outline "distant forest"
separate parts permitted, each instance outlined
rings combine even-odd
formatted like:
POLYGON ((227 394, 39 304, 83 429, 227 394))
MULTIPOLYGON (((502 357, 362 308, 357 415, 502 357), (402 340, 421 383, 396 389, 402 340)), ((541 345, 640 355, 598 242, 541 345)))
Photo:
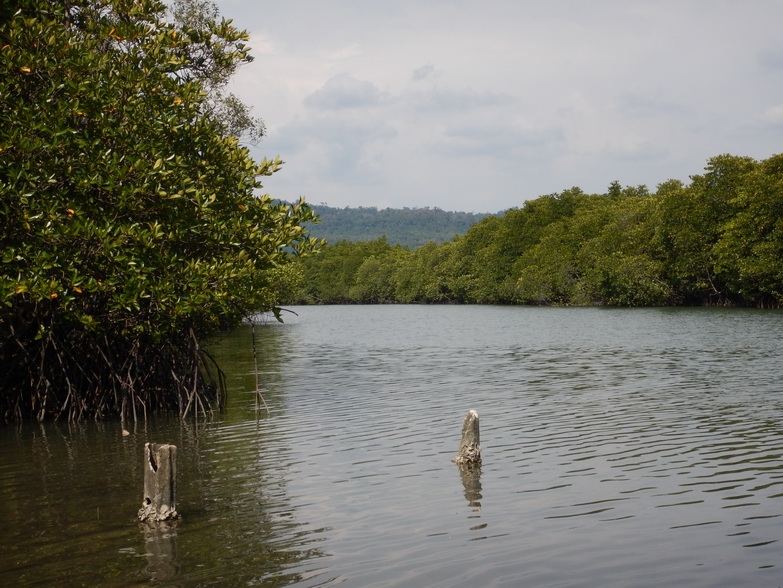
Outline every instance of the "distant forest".
POLYGON ((429 243, 412 250, 384 239, 336 243, 300 263, 302 285, 291 300, 302 303, 460 303, 643 306, 684 305, 735 305, 775 307, 783 306, 783 153, 761 161, 729 154, 710 158, 703 174, 691 176, 689 185, 675 179, 662 182, 653 193, 645 186, 625 186, 613 181, 604 194, 589 194, 576 187, 528 201, 497 216, 488 216, 457 237, 443 244, 429 243))
POLYGON ((365 241, 385 237, 389 244, 412 248, 416 248, 430 242, 442 243, 466 232, 468 228, 490 215, 485 213, 454 212, 433 208, 378 209, 374 207, 336 208, 323 205, 311 205, 320 219, 318 223, 308 225, 312 235, 325 239, 330 245, 342 241, 365 241))

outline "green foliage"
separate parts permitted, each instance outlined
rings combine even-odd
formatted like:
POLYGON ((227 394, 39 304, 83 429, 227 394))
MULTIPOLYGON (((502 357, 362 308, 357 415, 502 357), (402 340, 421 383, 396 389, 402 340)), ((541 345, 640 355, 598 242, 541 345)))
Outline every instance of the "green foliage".
POLYGON ((368 258, 374 256, 379 257, 392 249, 385 238, 373 241, 352 243, 348 242, 339 242, 334 245, 324 247, 318 256, 304 259, 301 266, 305 276, 303 290, 293 300, 301 302, 330 303, 336 303, 355 302, 349 291, 354 284, 357 271, 368 258))
POLYGON ((681 299, 688 304, 706 301, 713 303, 733 302, 734 293, 727 291, 725 285, 716 274, 716 259, 714 250, 725 224, 736 214, 734 200, 747 175, 757 165, 751 158, 726 155, 710 158, 705 175, 693 175, 691 185, 687 187, 669 183, 660 188, 660 223, 657 229, 667 268, 668 280, 681 299))
POLYGON ((655 216, 657 212, 656 201, 635 189, 619 199, 598 199, 590 230, 576 230, 579 235, 595 235, 583 242, 577 255, 582 275, 577 295, 570 302, 580 304, 604 304, 620 306, 651 306, 669 304, 672 295, 671 290, 664 280, 661 253, 654 243, 655 216))
POLYGON ((394 277, 396 286, 394 301, 406 303, 414 303, 427 302, 436 303, 449 301, 449 288, 442 267, 450 258, 452 249, 451 242, 441 246, 431 242, 413 251, 399 254, 394 277))
POLYGON ((745 177, 730 204, 736 213, 722 223, 720 236, 714 248, 717 274, 731 292, 746 300, 756 300, 759 304, 779 306, 783 301, 783 155, 776 155, 758 164, 745 177))
POLYGON ((476 225, 461 238, 456 239, 440 269, 453 299, 460 301, 470 300, 483 303, 492 303, 498 301, 497 289, 503 272, 498 251, 499 247, 496 239, 502 223, 498 217, 488 217, 476 225))
POLYGON ((522 255, 516 264, 519 272, 516 282, 515 298, 520 302, 534 304, 566 304, 572 296, 580 276, 579 268, 576 262, 576 256, 578 249, 578 235, 570 230, 570 223, 566 221, 559 221, 549 225, 543 233, 540 240, 522 255))
POLYGON ((2 263, 0 278, 0 359, 10 367, 0 381, 5 416, 98 413, 162 406, 183 410, 200 400, 191 391, 204 389, 205 362, 197 340, 236 323, 253 311, 276 308, 297 284, 295 270, 286 269, 290 257, 314 248, 301 225, 314 217, 305 204, 286 205, 256 194, 260 178, 278 171, 280 160, 254 162, 216 112, 213 90, 221 86, 237 65, 249 59, 245 33, 209 14, 198 27, 166 21, 164 4, 158 1, 82 0, 68 3, 29 1, 0 26, 0 203, 2 263), (95 355, 84 362, 85 351, 95 355))
POLYGON ((396 292, 396 274, 398 265, 407 252, 396 248, 379 256, 371 255, 365 259, 356 271, 353 285, 349 290, 349 297, 353 300, 363 303, 382 303, 394 301, 396 292))
POLYGON ((575 188, 526 202, 522 207, 479 221, 464 234, 443 245, 431 243, 414 250, 397 250, 386 244, 385 249, 370 251, 367 243, 342 243, 305 262, 305 281, 310 289, 321 294, 310 299, 327 302, 521 303, 530 304, 644 306, 679 304, 735 304, 771 306, 783 305, 783 154, 758 162, 746 157, 720 155, 709 160, 703 175, 693 176, 690 186, 676 180, 665 181, 653 194, 644 186, 625 186, 613 181, 604 195, 589 195, 575 188))

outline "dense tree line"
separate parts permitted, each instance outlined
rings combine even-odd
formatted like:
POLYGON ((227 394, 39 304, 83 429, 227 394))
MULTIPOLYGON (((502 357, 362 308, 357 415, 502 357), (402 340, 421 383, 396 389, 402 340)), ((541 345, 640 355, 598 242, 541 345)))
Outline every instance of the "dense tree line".
POLYGON ((313 209, 318 217, 318 222, 308 226, 312 233, 330 243, 336 243, 340 241, 364 241, 385 237, 389 243, 414 248, 432 241, 440 243, 451 240, 456 236, 465 233, 470 227, 489 215, 485 213, 476 213, 445 211, 438 208, 426 208, 378 209, 374 207, 336 208, 323 205, 313 205, 313 209))
POLYGON ((661 183, 653 193, 644 186, 624 187, 613 181, 605 194, 586 194, 577 187, 528 201, 521 207, 482 220, 463 235, 441 245, 431 243, 413 250, 393 245, 384 240, 330 245, 319 256, 303 261, 306 285, 295 301, 308 303, 377 303, 390 302, 648 306, 661 305, 733 305, 780 306, 783 302, 783 154, 761 161, 727 154, 710 158, 703 174, 693 176, 688 186, 674 179, 661 183))
POLYGON ((208 0, 176 0, 172 19, 163 2, 152 0, 12 0, 0 6, 0 361, 0 412, 5 418, 139 415, 158 410, 201 411, 221 403, 218 372, 199 342, 206 336, 232 326, 254 310, 274 310, 289 294, 299 275, 289 260, 314 246, 301 225, 314 217, 303 203, 288 205, 257 194, 259 178, 277 171, 279 160, 254 162, 238 137, 263 131, 241 103, 223 89, 237 66, 250 59, 246 33, 221 18, 208 0))

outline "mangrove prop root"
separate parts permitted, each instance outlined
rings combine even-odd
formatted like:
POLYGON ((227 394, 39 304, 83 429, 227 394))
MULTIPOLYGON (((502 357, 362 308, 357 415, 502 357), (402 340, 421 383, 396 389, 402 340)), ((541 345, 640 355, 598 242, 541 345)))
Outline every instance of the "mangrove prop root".
POLYGON ((59 419, 74 421, 84 418, 131 418, 135 421, 152 413, 174 413, 184 417, 199 413, 204 416, 209 412, 222 409, 225 401, 225 376, 213 358, 201 349, 194 333, 177 341, 158 342, 135 339, 112 339, 105 337, 92 337, 78 329, 51 330, 39 339, 29 332, 23 333, 11 326, 2 330, 7 337, 0 342, 0 362, 15 368, 0 371, 0 420, 10 421, 30 418, 38 420, 59 419))

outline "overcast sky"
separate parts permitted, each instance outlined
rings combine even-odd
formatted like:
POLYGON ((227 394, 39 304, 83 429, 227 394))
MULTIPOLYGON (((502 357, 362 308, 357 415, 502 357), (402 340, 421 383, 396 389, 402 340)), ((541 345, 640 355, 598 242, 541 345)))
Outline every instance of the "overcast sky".
POLYGON ((762 158, 783 151, 783 0, 569 1, 441 0, 217 0, 221 13, 249 31, 256 61, 243 67, 231 87, 265 122, 269 134, 252 150, 256 157, 279 155, 287 162, 282 171, 266 181, 265 189, 274 196, 339 206, 437 207, 448 210, 495 211, 521 205, 524 200, 577 185, 589 192, 604 192, 611 181, 654 188, 661 181, 701 172, 708 157, 725 152, 762 158))

